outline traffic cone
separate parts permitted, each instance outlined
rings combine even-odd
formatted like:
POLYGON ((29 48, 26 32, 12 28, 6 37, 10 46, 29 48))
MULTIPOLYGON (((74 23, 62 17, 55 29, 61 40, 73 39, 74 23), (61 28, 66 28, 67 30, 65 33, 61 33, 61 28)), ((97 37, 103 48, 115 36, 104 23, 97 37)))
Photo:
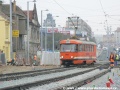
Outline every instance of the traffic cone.
POLYGON ((107 80, 106 85, 109 89, 111 86, 110 85, 110 81, 108 81, 107 80))
POLYGON ((109 79, 110 83, 113 84, 114 84, 112 79, 110 77, 109 79))

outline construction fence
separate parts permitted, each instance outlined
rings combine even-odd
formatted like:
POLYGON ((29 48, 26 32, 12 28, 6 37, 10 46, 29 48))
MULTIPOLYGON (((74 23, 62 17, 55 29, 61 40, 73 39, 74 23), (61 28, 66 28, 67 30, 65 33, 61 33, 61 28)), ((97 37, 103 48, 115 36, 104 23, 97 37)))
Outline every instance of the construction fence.
POLYGON ((37 55, 37 56, 40 60, 40 65, 60 65, 60 52, 54 52, 42 51, 43 52, 39 51, 37 55))

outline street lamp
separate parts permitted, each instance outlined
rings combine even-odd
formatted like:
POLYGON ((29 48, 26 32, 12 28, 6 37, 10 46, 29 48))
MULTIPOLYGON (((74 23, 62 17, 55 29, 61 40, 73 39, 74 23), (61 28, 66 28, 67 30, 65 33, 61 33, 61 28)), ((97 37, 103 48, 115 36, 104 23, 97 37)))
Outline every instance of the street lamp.
POLYGON ((27 55, 28 57, 27 58, 29 62, 29 2, 36 2, 36 0, 32 1, 27 1, 27 44, 28 54, 27 55))
MULTIPOLYGON (((54 51, 54 33, 53 22, 53 18, 52 20, 52 26, 53 38, 53 53, 54 51)), ((60 17, 58 16, 52 16, 55 17, 60 17)))
MULTIPOLYGON (((48 9, 44 10, 41 10, 41 50, 42 52, 43 45, 42 32, 43 31, 42 28, 42 15, 43 11, 48 11, 48 9)), ((45 34, 45 36, 46 36, 46 35, 45 34)))

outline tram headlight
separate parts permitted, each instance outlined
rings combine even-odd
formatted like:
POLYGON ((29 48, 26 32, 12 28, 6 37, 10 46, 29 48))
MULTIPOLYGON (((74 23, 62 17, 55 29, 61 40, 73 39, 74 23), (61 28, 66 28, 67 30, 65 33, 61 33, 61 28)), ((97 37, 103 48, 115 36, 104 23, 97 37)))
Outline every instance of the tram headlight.
POLYGON ((73 58, 73 56, 70 57, 73 58))
POLYGON ((63 57, 64 56, 59 57, 62 59, 63 57))

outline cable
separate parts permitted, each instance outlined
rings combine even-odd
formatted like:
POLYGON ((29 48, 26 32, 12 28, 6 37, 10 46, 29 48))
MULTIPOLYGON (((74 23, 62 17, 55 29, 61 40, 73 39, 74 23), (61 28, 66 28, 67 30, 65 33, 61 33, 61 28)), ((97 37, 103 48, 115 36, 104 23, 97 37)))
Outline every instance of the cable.
POLYGON ((101 0, 99 0, 100 2, 101 7, 105 16, 107 26, 108 26, 107 17, 107 15, 104 10, 102 5, 101 0))
POLYGON ((65 11, 69 14, 72 15, 71 13, 70 13, 65 9, 57 2, 54 0, 53 1, 58 5, 65 11))
POLYGON ((120 21, 120 20, 113 18, 109 15, 108 14, 109 18, 110 18, 114 20, 120 21))

